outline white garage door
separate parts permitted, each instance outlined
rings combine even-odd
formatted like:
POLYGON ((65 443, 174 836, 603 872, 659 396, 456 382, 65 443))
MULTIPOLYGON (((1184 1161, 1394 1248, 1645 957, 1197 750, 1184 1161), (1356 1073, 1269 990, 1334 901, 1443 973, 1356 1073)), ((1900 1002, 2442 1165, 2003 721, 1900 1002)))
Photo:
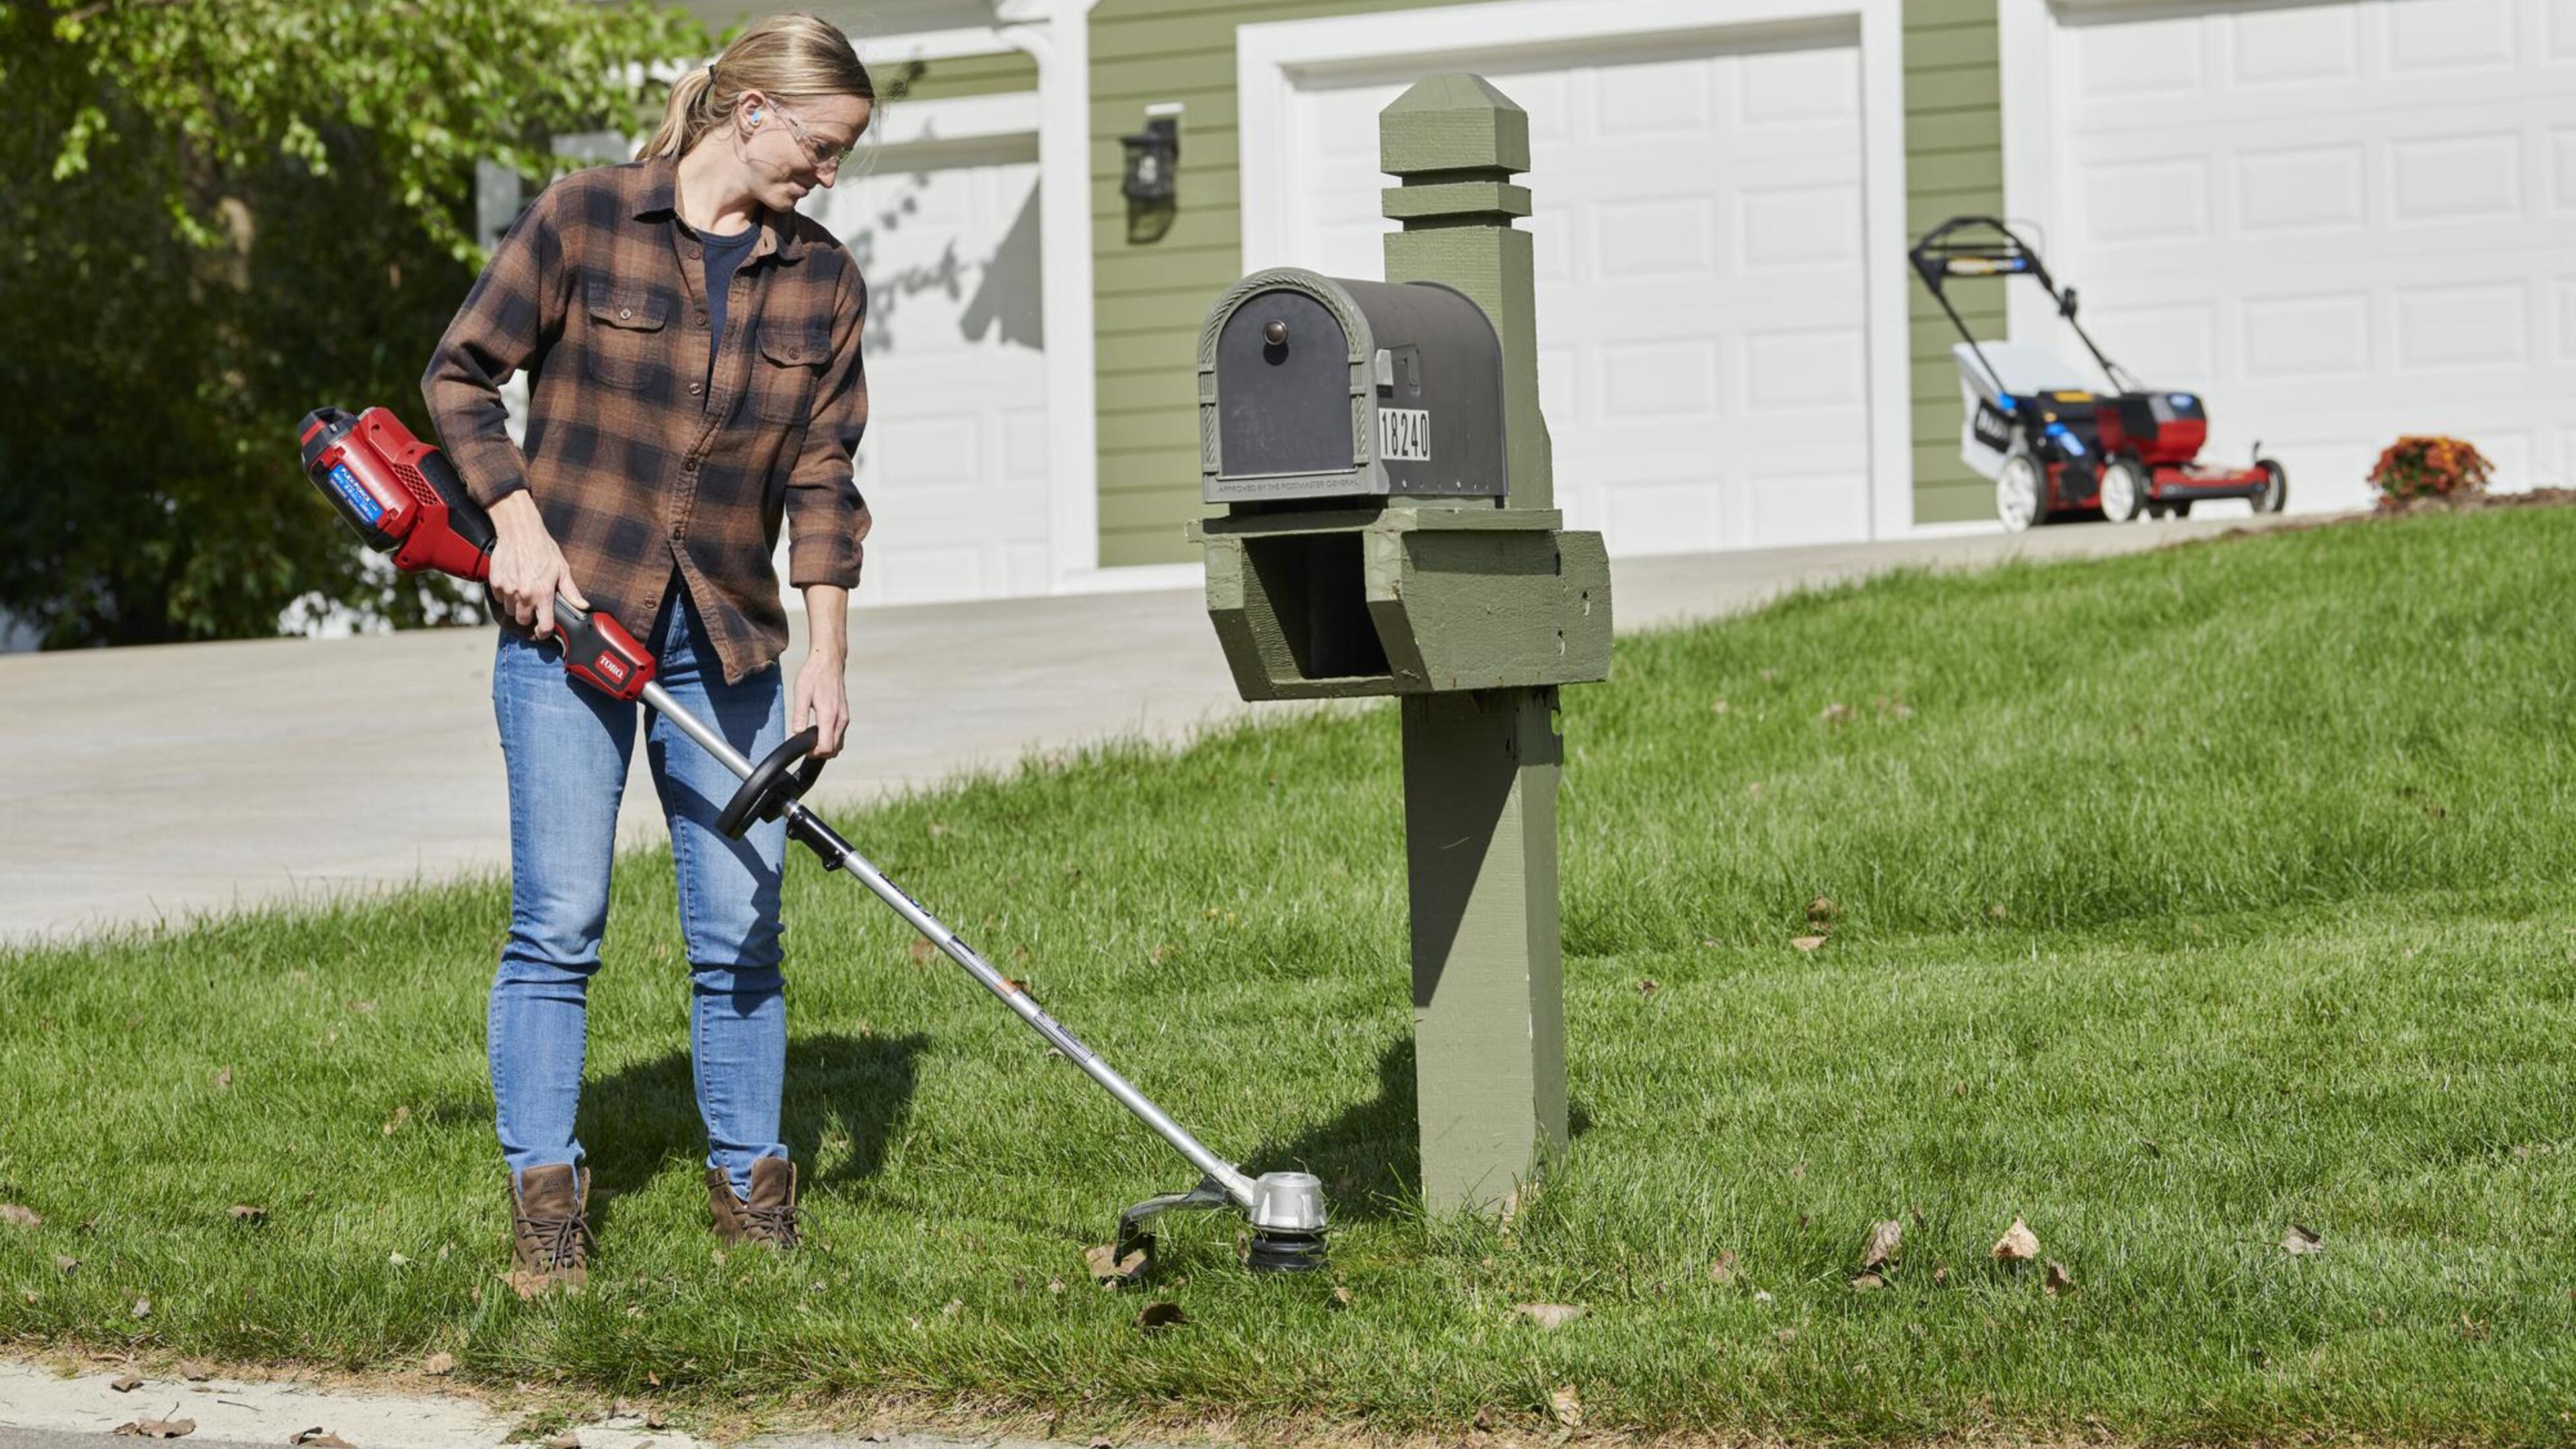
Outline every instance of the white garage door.
MULTIPOLYGON (((1855 44, 1819 41, 1745 51, 1477 67, 1530 113, 1534 241, 1542 402, 1553 438, 1557 497, 1572 527, 1601 529, 1614 556, 1769 546, 1867 537, 1868 515, 1859 63, 1855 44)), ((1280 254, 1330 275, 1382 278, 1378 114, 1407 84, 1302 79, 1286 116, 1294 232, 1280 254)))
POLYGON ((1033 135, 990 140, 888 145, 861 176, 809 196, 804 206, 850 246, 869 284, 869 315, 862 343, 872 412, 858 459, 857 482, 875 518, 858 599, 874 604, 931 602, 1046 593, 1050 582, 1046 392, 1041 316, 1038 173, 1033 135))
POLYGON ((2380 448, 2404 432, 2439 432, 2467 438, 2497 462, 2499 487, 2563 481, 2576 466, 2576 0, 2369 0, 2125 18, 2069 16, 2056 32, 2054 208, 2063 235, 2050 263, 2083 292, 2098 341, 2144 377, 2206 393, 2215 455, 2232 462, 2258 437, 2290 470, 2293 507, 2350 507, 2366 501, 2365 474, 2380 448))

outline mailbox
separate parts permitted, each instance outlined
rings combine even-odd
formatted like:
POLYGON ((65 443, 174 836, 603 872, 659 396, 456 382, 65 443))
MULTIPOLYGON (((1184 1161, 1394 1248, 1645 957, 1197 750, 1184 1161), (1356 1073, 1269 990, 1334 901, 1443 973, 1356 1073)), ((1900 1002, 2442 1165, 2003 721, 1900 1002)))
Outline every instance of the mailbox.
POLYGON ((1430 282, 1386 283, 1329 278, 1301 268, 1260 272, 1238 283, 1217 302, 1203 328, 1198 356, 1203 498, 1210 504, 1355 497, 1502 498, 1509 490, 1501 341, 1481 307, 1453 288, 1430 282))

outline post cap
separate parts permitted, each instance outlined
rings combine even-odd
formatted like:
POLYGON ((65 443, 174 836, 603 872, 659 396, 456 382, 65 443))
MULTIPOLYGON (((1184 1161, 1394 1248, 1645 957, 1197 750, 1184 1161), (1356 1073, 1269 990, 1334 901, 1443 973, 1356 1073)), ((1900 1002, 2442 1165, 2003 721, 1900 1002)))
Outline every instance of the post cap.
POLYGON ((1527 172, 1530 167, 1527 112, 1483 78, 1463 71, 1426 76, 1381 112, 1381 170, 1399 177, 1435 172, 1476 171, 1527 172))

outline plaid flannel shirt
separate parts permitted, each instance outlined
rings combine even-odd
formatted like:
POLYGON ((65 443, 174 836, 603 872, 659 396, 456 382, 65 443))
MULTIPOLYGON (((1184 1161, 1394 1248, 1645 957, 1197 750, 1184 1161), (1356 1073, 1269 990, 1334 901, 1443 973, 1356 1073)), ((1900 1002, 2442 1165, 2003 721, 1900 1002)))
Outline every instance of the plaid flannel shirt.
POLYGON ((852 459, 869 411, 859 344, 868 294, 854 258, 815 220, 762 212, 759 238, 727 292, 727 327, 711 369, 701 240, 676 215, 676 161, 668 158, 578 171, 549 184, 508 232, 442 338, 421 383, 433 423, 466 486, 485 507, 522 488, 531 494, 586 598, 640 634, 679 579, 703 619, 730 683, 771 664, 786 650, 789 632, 772 561, 783 518, 789 529, 789 584, 856 587, 870 516, 854 484, 852 459), (524 452, 506 434, 499 386, 520 369, 531 375, 524 452))

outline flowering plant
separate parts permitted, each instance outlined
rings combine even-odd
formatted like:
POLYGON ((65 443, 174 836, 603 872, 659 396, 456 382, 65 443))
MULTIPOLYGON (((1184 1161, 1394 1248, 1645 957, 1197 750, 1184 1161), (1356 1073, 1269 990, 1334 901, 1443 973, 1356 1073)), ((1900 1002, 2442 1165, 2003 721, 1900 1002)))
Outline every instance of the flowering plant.
POLYGON ((2447 436, 2404 436, 2384 450, 2373 467, 2368 480, 2377 489, 2381 508, 2397 508, 2416 498, 2446 498, 2476 495, 2484 491, 2493 469, 2490 462, 2473 444, 2447 436))

